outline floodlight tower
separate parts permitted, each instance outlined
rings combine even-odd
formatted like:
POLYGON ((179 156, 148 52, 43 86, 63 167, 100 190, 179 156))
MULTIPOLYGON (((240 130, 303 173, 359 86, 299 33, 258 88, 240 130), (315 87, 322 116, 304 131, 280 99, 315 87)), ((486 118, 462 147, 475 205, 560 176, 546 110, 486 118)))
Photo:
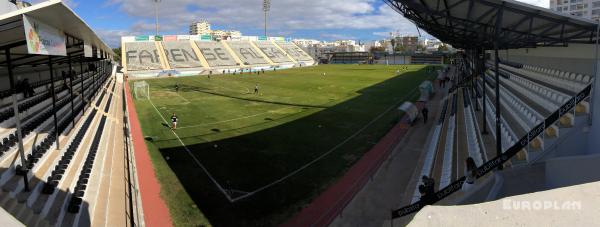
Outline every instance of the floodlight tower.
POLYGON ((267 13, 270 9, 270 0, 263 0, 263 4, 264 18, 264 35, 266 38, 267 34, 267 13))
POLYGON ((158 4, 163 0, 153 0, 154 2, 155 21, 156 36, 157 35, 159 35, 159 31, 158 16, 158 4))

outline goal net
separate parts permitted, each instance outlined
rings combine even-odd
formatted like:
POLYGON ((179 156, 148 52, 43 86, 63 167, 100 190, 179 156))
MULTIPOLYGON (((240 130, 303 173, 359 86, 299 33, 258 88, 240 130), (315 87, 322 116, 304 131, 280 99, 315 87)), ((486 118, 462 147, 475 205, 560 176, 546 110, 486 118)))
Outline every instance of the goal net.
POLYGON ((149 84, 145 81, 139 81, 134 83, 134 95, 136 99, 149 99, 149 84))

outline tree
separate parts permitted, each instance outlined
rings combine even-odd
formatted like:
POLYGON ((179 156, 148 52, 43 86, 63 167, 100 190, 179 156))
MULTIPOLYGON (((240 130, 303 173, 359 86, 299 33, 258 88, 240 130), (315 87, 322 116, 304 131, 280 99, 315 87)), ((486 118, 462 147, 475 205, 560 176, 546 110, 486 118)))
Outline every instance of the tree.
POLYGON ((383 52, 385 52, 385 48, 383 47, 381 47, 371 46, 369 50, 370 53, 383 52))
POLYGON ((403 45, 399 45, 395 47, 395 52, 404 52, 406 49, 407 48, 403 45))
POLYGON ((121 47, 117 47, 119 48, 114 48, 112 49, 115 54, 114 58, 115 58, 114 60, 118 62, 122 61, 121 60, 121 47))

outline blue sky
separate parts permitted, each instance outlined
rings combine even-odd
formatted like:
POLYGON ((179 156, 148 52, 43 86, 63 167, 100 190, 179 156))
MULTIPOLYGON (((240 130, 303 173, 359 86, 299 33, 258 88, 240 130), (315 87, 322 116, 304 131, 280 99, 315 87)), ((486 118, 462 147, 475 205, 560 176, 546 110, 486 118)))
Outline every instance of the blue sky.
MULTIPOLYGON (((397 31, 401 34, 418 35, 416 26, 394 11, 381 0, 271 0, 271 9, 269 19, 269 36, 279 36, 325 40, 351 39, 366 41, 383 39, 388 36, 390 31, 397 31)), ((264 18, 262 8, 262 0, 162 0, 159 7, 160 27, 160 34, 187 34, 189 25, 193 20, 206 19, 213 24, 213 29, 232 29, 239 30, 245 35, 263 35, 264 18)), ((62 0, 68 5, 90 25, 108 44, 114 47, 118 46, 121 36, 129 35, 154 34, 154 6, 150 0, 62 0)), ((528 3, 547 7, 549 0, 524 0, 528 3)), ((33 4, 42 0, 34 0, 33 4)))

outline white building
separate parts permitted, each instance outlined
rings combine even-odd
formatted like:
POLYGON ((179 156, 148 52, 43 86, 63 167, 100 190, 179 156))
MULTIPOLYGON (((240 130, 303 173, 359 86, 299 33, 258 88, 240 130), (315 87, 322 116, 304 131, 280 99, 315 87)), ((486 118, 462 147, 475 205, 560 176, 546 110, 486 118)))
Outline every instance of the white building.
POLYGON ((550 8, 551 10, 568 14, 594 20, 598 20, 600 17, 600 1, 584 0, 550 0, 550 8))
POLYGON ((242 36, 242 32, 235 30, 212 30, 211 28, 211 24, 206 20, 200 20, 202 21, 195 22, 190 25, 190 29, 189 34, 192 35, 210 35, 215 38, 219 40, 224 39, 230 39, 234 37, 238 38, 242 36))
POLYGON ((301 47, 307 47, 313 45, 320 44, 321 42, 322 41, 311 39, 293 39, 292 42, 301 47))
POLYGON ((211 30, 211 25, 208 21, 204 20, 200 20, 202 21, 195 22, 190 25, 189 32, 190 35, 209 34, 210 34, 211 30))

